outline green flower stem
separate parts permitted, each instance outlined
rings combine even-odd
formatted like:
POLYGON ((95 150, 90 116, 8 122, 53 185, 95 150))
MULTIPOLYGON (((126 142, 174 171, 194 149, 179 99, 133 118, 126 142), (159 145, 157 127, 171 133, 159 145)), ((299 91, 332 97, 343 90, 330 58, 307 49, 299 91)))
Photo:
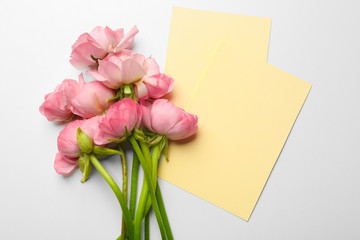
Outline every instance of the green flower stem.
POLYGON ((135 216, 136 204, 137 192, 138 174, 139 166, 139 162, 137 154, 134 151, 133 158, 132 168, 131 179, 131 184, 130 203, 130 213, 133 220, 134 220, 135 216))
MULTIPOLYGON (((146 205, 147 201, 150 200, 151 203, 150 197, 149 199, 148 195, 148 187, 145 177, 143 181, 142 189, 136 214, 134 222, 134 235, 135 239, 141 239, 141 225, 143 218, 146 205)), ((141 149, 142 151, 147 164, 150 164, 151 158, 150 154, 150 150, 147 144, 143 142, 140 142, 141 149)))
POLYGON ((161 155, 161 149, 160 144, 158 144, 153 147, 153 150, 151 158, 151 166, 152 180, 154 184, 155 182, 155 186, 156 188, 157 178, 158 162, 161 155))
MULTIPOLYGON (((164 221, 164 225, 166 229, 167 235, 169 239, 173 239, 173 237, 170 225, 168 219, 163 200, 159 185, 157 181, 157 168, 159 159, 161 155, 161 149, 160 144, 158 144, 154 146, 152 154, 152 179, 156 181, 156 198, 159 205, 160 212, 163 220, 164 221)), ((151 205, 151 199, 150 201, 148 200, 146 204, 145 213, 144 217, 146 215, 147 215, 150 209, 151 205)))
POLYGON ((148 163, 149 168, 150 172, 152 167, 151 164, 151 155, 149 146, 144 142, 140 141, 140 146, 143 153, 143 155, 147 163, 148 163))
POLYGON ((143 217, 146 204, 148 197, 148 185, 145 178, 144 177, 142 189, 136 214, 134 222, 134 239, 136 240, 141 239, 141 225, 143 217))
MULTIPOLYGON (((170 225, 168 219, 164 204, 159 186, 157 179, 157 176, 158 164, 161 154, 162 150, 160 142, 153 147, 153 148, 151 156, 151 173, 152 181, 157 184, 156 185, 156 191, 155 189, 156 198, 158 202, 161 215, 161 216, 163 220, 167 235, 168 239, 173 239, 173 237, 170 225)), ((147 216, 151 207, 151 200, 152 199, 148 198, 145 209, 144 213, 143 218, 147 216)), ((150 153, 150 151, 147 152, 150 153)), ((142 148, 143 150, 143 145, 142 148)))
MULTIPOLYGON (((120 147, 120 152, 122 163, 123 182, 123 195, 126 203, 127 203, 128 187, 128 181, 127 166, 127 162, 126 157, 124 152, 120 147)), ((125 218, 123 214, 122 219, 122 225, 121 236, 122 236, 121 240, 125 240, 127 232, 125 218)))
POLYGON ((172 233, 171 229, 167 215, 165 207, 162 196, 158 182, 157 183, 156 194, 156 198, 158 202, 160 211, 161 213, 162 219, 163 219, 166 230, 168 237, 169 240, 173 240, 174 239, 172 233))
POLYGON ((164 223, 162 219, 158 204, 156 200, 155 190, 155 186, 153 182, 152 184, 149 167, 136 140, 133 136, 130 136, 129 139, 135 151, 139 158, 139 159, 144 171, 144 175, 147 182, 148 188, 149 186, 150 195, 153 205, 153 207, 158 223, 162 238, 163 239, 168 239, 167 237, 165 228, 164 223))
POLYGON ((149 213, 148 213, 145 218, 145 240, 150 240, 150 224, 149 217, 149 213))
POLYGON ((129 239, 133 239, 133 233, 134 227, 131 218, 129 210, 127 207, 126 201, 120 189, 116 183, 113 179, 101 164, 97 158, 92 154, 90 154, 90 160, 95 167, 100 173, 109 185, 115 194, 118 200, 123 213, 128 232, 129 239))
MULTIPOLYGON (((161 149, 160 144, 156 144, 153 148, 152 154, 151 157, 151 173, 152 181, 155 183, 157 183, 157 173, 158 163, 161 153, 161 149)), ((151 200, 149 197, 146 204, 145 211, 143 217, 144 218, 149 211, 151 206, 151 200)))

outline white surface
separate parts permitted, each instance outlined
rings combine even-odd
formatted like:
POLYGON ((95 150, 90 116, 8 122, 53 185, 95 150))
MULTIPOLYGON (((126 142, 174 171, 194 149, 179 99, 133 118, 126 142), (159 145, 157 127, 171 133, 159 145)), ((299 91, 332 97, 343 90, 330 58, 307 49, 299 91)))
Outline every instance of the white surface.
MULTIPOLYGON (((1 100, 0 169, 0 239, 115 239, 120 233, 121 218, 120 209, 114 195, 96 170, 87 183, 80 184, 80 171, 66 179, 56 174, 53 168, 53 160, 57 151, 56 138, 62 127, 48 122, 37 112, 45 94, 51 91, 65 78, 77 78, 78 72, 69 63, 70 47, 80 34, 90 30, 97 25, 108 25, 113 28, 122 27, 128 29, 136 23, 141 32, 136 38, 136 50, 146 55, 153 54, 163 70, 172 6, 178 6, 273 18, 268 62, 313 84, 310 94, 286 144, 249 222, 234 216, 172 185, 160 180, 166 206, 175 239, 253 239, 299 240, 308 239, 360 239, 359 221, 360 211, 360 70, 359 66, 360 44, 360 7, 358 1, 269 1, 263 0, 179 1, 71 1, 67 0, 57 1, 4 1, 0 3, 0 39, 1 67, 0 94, 1 100)), ((115 176, 121 177, 120 161, 115 157, 104 162, 105 167, 115 176)), ((152 214, 151 239, 161 239, 155 218, 152 214)))

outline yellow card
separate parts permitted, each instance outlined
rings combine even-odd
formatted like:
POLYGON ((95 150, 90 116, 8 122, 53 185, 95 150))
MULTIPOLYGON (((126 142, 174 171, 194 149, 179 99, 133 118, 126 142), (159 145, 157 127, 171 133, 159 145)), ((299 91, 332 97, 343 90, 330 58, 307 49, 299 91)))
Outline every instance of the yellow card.
POLYGON ((267 58, 270 32, 271 22, 270 18, 255 17, 233 14, 208 11, 174 7, 173 9, 166 58, 165 73, 171 76, 175 79, 174 91, 171 95, 171 101, 176 105, 185 109, 195 86, 201 77, 211 56, 220 40, 230 41, 246 48, 253 54, 257 56, 260 61, 266 62, 267 58))
POLYGON ((159 176, 163 179, 246 220, 250 218, 251 214, 299 113, 311 87, 310 84, 258 59, 256 55, 246 53, 228 44, 222 44, 218 48, 205 74, 189 108, 189 112, 197 114, 199 118, 199 129, 195 138, 186 144, 174 143, 169 147, 169 162, 162 161, 159 171, 159 176))

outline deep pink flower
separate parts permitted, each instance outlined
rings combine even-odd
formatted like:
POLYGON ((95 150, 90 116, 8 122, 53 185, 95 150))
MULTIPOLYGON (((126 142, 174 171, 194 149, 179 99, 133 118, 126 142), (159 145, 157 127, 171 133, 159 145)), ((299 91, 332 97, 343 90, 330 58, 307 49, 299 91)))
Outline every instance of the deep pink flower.
POLYGON ((89 118, 103 113, 112 103, 107 101, 107 100, 115 96, 114 90, 108 88, 99 81, 93 81, 84 84, 80 89, 77 95, 72 99, 70 109, 73 113, 84 118, 89 118))
POLYGON ((124 51, 119 54, 111 54, 103 60, 99 60, 99 66, 97 70, 92 70, 88 71, 94 78, 102 82, 110 88, 117 89, 124 84, 134 84, 137 96, 138 99, 159 98, 172 91, 174 82, 173 78, 164 74, 160 73, 159 67, 154 58, 150 57, 146 59, 143 55, 130 51, 124 51))
POLYGON ((74 67, 80 70, 89 67, 96 67, 96 61, 92 58, 99 59, 103 59, 109 53, 116 53, 120 52, 125 49, 131 49, 133 45, 135 35, 139 32, 135 25, 125 36, 124 33, 124 29, 121 28, 114 31, 108 27, 104 27, 98 26, 93 29, 90 33, 83 33, 72 46, 72 50, 70 62, 74 67))
POLYGON ((107 139, 119 139, 123 137, 126 133, 125 126, 130 133, 135 127, 138 128, 141 123, 141 110, 138 104, 133 100, 129 98, 123 98, 123 99, 113 104, 108 110, 104 116, 99 119, 99 131, 95 135, 94 140, 95 144, 99 145, 103 145, 112 142, 107 139))
POLYGON ((81 152, 77 142, 77 130, 80 126, 81 129, 89 138, 94 139, 94 136, 98 130, 98 122, 101 116, 97 116, 89 119, 80 120, 76 120, 72 122, 65 126, 65 127, 60 133, 57 140, 58 148, 59 152, 65 157, 75 159, 79 157, 81 152))
POLYGON ((41 114, 47 117, 48 121, 55 121, 61 123, 69 120, 74 116, 70 109, 71 106, 70 103, 74 97, 78 94, 80 88, 84 83, 82 73, 79 77, 79 82, 71 79, 65 79, 61 84, 56 87, 54 91, 46 95, 43 103, 39 109, 41 114))
POLYGON ((153 104, 145 101, 141 103, 142 113, 142 121, 146 128, 154 132, 164 135, 172 140, 178 140, 186 138, 192 135, 196 132, 198 128, 197 124, 198 120, 197 116, 186 112, 182 109, 177 107, 166 99, 156 99, 153 104))

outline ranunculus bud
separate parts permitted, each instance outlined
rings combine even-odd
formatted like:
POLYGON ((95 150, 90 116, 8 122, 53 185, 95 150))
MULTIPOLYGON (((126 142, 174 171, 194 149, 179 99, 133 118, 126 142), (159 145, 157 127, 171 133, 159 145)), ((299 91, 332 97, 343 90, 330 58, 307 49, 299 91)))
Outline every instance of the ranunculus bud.
POLYGON ((126 131, 131 132, 135 127, 138 128, 141 122, 141 110, 138 104, 133 100, 129 98, 123 98, 123 99, 113 104, 108 110, 104 116, 99 119, 99 131, 95 134, 94 141, 97 145, 102 145, 112 142, 108 139, 119 139, 125 136, 126 131))
POLYGON ((80 126, 77 130, 77 142, 79 147, 81 151, 88 154, 92 152, 94 145, 92 139, 85 134, 81 129, 80 126))
POLYGON ((198 120, 197 116, 186 112, 182 109, 177 107, 173 104, 165 99, 157 99, 152 105, 148 102, 141 102, 142 114, 142 121, 146 128, 154 132, 164 135, 168 138, 172 140, 178 140, 186 138, 192 135, 196 132, 198 128, 197 124, 198 120))
POLYGON ((134 41, 135 36, 139 31, 135 25, 124 37, 124 30, 121 28, 114 31, 108 27, 104 27, 98 26, 93 29, 90 33, 85 33, 79 36, 76 42, 73 44, 70 62, 74 67, 80 70, 89 67, 96 67, 97 63, 97 59, 103 59, 109 53, 116 53, 120 52, 125 49, 131 49, 134 41))

